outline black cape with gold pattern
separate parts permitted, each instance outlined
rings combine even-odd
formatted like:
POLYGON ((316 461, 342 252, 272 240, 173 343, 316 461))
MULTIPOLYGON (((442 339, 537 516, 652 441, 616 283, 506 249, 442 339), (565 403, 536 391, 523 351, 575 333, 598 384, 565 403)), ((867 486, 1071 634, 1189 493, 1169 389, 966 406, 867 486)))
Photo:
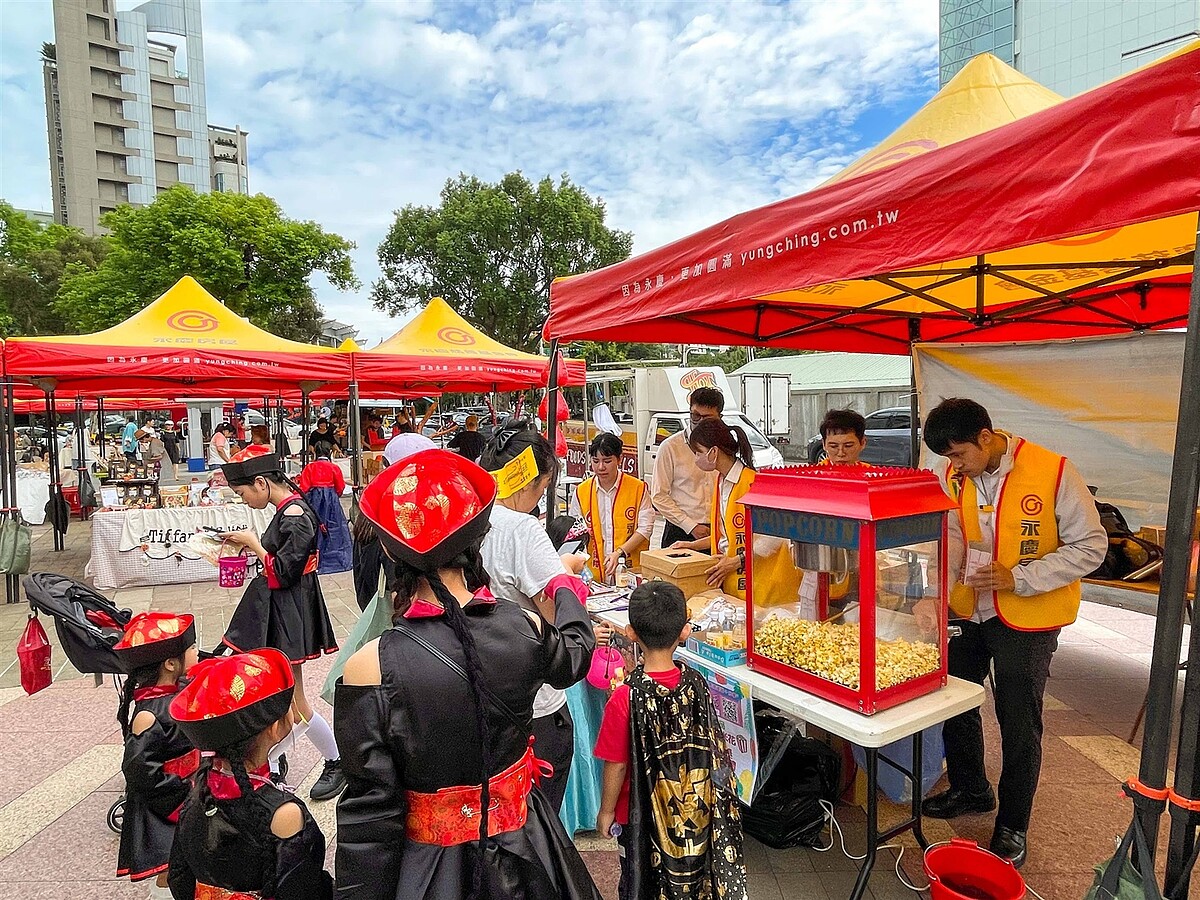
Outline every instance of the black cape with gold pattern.
POLYGON ((630 774, 629 851, 634 854, 630 896, 643 900, 747 900, 747 883, 743 858, 742 832, 730 759, 706 683, 699 673, 681 664, 680 684, 672 691, 649 677, 640 666, 629 677, 632 754, 630 774))

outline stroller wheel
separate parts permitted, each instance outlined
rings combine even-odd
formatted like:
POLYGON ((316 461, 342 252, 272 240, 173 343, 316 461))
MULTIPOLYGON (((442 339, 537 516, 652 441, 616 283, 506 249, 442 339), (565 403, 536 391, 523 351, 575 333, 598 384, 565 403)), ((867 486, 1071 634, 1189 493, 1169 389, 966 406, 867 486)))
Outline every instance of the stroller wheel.
POLYGON ((122 794, 112 805, 109 809, 107 815, 107 824, 110 830, 119 834, 122 828, 125 803, 125 799, 122 794))

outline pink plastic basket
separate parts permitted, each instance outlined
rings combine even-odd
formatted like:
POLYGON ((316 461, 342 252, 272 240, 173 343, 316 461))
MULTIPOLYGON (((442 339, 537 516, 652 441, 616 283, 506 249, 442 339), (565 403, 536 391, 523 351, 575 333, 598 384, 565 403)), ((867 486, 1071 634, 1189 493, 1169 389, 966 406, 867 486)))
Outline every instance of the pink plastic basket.
POLYGON ((237 556, 222 556, 218 557, 219 585, 224 588, 236 588, 244 586, 248 567, 248 560, 245 548, 242 548, 237 556))

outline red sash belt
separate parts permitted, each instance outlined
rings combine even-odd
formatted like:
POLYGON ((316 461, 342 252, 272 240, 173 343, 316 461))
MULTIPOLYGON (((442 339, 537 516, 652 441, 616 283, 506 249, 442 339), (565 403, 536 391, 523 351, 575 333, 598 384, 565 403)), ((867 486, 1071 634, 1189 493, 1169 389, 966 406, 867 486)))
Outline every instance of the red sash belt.
POLYGON ((311 574, 317 571, 319 560, 319 553, 315 552, 307 558, 303 574, 311 574))
POLYGON ((195 749, 187 753, 164 763, 163 768, 165 773, 181 778, 188 778, 198 769, 201 761, 201 755, 199 750, 195 749))
MULTIPOLYGON (((434 793, 407 792, 408 813, 406 827, 408 838, 414 842, 449 847, 478 840, 481 788, 473 785, 442 788, 434 793)), ((489 779, 490 796, 488 832, 490 836, 517 830, 525 824, 528 813, 527 797, 533 785, 553 772, 552 766, 536 757, 531 746, 516 763, 489 779)))
POLYGON ((195 885, 195 900, 261 900, 261 895, 257 892, 234 891, 205 884, 197 881, 195 885))

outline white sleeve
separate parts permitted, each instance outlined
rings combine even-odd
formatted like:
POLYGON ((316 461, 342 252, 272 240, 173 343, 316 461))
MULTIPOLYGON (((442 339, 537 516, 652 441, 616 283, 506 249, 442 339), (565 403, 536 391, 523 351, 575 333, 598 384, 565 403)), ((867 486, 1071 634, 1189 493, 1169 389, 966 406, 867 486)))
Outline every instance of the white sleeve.
POLYGON ((670 493, 673 483, 674 461, 672 457, 674 435, 661 445, 655 461, 652 501, 654 506, 668 521, 684 529, 690 535, 698 523, 688 518, 670 493))
POLYGON ((637 515, 638 526, 636 532, 644 537, 649 541, 652 537, 655 521, 655 510, 651 501, 650 492, 647 490, 643 495, 643 499, 637 515))
POLYGON ((581 507, 578 496, 579 486, 571 491, 570 500, 567 514, 575 518, 579 518, 581 514, 581 507))
POLYGON ((1062 587, 1078 580, 1096 569, 1103 561, 1108 548, 1108 539, 1093 498, 1082 476, 1070 461, 1065 461, 1055 501, 1055 510, 1060 546, 1053 552, 1014 569, 1015 593, 1019 596, 1033 596, 1062 587))
POLYGON ((522 522, 518 527, 518 533, 513 544, 515 550, 512 568, 517 589, 524 595, 532 599, 539 596, 552 578, 563 574, 565 570, 562 560, 538 519, 527 515, 528 524, 522 522))

